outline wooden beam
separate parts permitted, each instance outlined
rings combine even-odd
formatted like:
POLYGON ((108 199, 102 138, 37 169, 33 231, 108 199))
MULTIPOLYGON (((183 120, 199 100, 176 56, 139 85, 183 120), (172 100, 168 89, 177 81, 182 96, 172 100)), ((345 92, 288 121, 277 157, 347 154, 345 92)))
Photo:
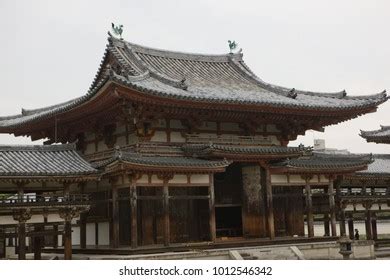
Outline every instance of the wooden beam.
POLYGON ((214 176, 215 175, 211 174, 209 176, 209 181, 210 183, 208 191, 209 197, 209 218, 210 236, 210 240, 213 242, 217 241, 216 240, 216 229, 215 210, 215 204, 214 185, 214 176))
POLYGON ((372 232, 372 216, 371 209, 370 211, 368 207, 368 209, 366 209, 366 218, 365 222, 366 232, 366 238, 367 240, 371 240, 373 239, 372 232))
POLYGON ((372 232, 372 238, 375 242, 378 238, 377 227, 377 219, 374 213, 373 217, 374 216, 371 222, 372 232))
POLYGON ((313 212, 312 201, 311 188, 309 183, 310 181, 310 179, 306 179, 305 187, 306 201, 306 212, 308 231, 308 236, 309 238, 314 237, 314 223, 313 212))
POLYGON ((137 194, 136 177, 135 179, 133 175, 129 177, 130 183, 130 196, 131 216, 131 230, 130 228, 131 236, 131 247, 135 249, 138 245, 138 237, 137 216, 137 194))
POLYGON ((345 209, 342 207, 340 207, 340 222, 339 220, 340 226, 340 236, 346 236, 346 232, 345 219, 345 209))
MULTIPOLYGON (((58 234, 54 235, 53 236, 53 248, 57 248, 58 246, 58 234)), ((55 224, 53 226, 53 231, 58 232, 58 226, 59 225, 55 224)))

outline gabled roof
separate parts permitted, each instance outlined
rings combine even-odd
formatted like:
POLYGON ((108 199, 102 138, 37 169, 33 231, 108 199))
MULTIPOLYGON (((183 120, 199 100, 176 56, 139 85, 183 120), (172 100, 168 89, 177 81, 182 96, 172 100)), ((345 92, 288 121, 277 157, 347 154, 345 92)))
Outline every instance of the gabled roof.
POLYGON ((381 126, 381 129, 377 130, 369 131, 362 131, 361 129, 361 134, 360 132, 361 137, 365 138, 367 142, 386 143, 390 143, 390 126, 381 126))
POLYGON ((99 172, 94 168, 78 154, 73 144, 69 144, 65 145, 15 146, 0 146, 0 180, 5 178, 16 177, 29 177, 29 178, 49 176, 66 177, 70 176, 71 177, 97 174, 99 172))
POLYGON ((341 173, 352 172, 366 169, 368 164, 372 163, 372 154, 367 155, 349 154, 348 155, 319 153, 315 152, 311 155, 292 159, 288 159, 284 161, 273 164, 271 168, 278 169, 283 169, 284 171, 294 173, 294 172, 307 173, 341 173))
MULTIPOLYGON (((118 84, 141 94, 148 98, 157 97, 171 100, 220 105, 225 107, 240 106, 243 111, 248 105, 253 110, 257 108, 261 111, 272 110, 280 113, 280 109, 287 109, 298 114, 303 114, 305 110, 309 110, 311 115, 326 116, 341 115, 343 120, 356 117, 361 114, 376 110, 377 106, 387 100, 385 91, 375 95, 359 96, 347 96, 345 90, 333 93, 325 93, 297 90, 293 87, 287 88, 266 83, 255 75, 244 62, 242 53, 215 55, 192 54, 148 48, 110 37, 108 45, 99 70, 87 94, 81 97, 58 105, 32 110, 22 110, 22 114, 0 118, 0 132, 13 132, 15 128, 40 120, 46 119, 62 113, 71 111, 93 100, 101 93, 100 89, 108 83, 118 84)), ((340 121, 333 118, 327 122, 336 123, 340 121)))

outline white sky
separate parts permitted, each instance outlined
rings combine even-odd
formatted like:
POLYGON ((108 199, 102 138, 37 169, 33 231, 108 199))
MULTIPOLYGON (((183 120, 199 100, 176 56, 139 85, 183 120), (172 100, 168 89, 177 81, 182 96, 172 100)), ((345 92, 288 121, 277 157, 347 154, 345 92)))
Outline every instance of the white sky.
MULTIPOLYGON (((141 0, 83 1, 79 0, 55 1, 28 1, 0 0, 0 23, 1 29, 0 60, 1 70, 0 81, 1 87, 0 116, 18 114, 22 108, 36 108, 62 102, 85 94, 97 70, 107 42, 107 34, 112 22, 124 24, 124 38, 129 41, 147 46, 182 51, 208 53, 228 53, 227 39, 236 40, 243 49, 245 61, 259 77, 268 82, 284 86, 316 91, 339 91, 345 88, 349 95, 362 95, 378 93, 385 89, 390 90, 390 1, 329 0, 325 1, 302 0, 288 1, 205 1, 141 0)), ((389 115, 390 101, 379 107, 378 112, 327 128, 324 133, 309 131, 290 145, 313 145, 313 138, 325 138, 327 147, 336 148, 347 148, 353 152, 390 153, 390 145, 367 144, 359 135, 359 129, 367 130, 378 129, 380 124, 390 125, 389 115)), ((0 135, 0 144, 32 143, 28 138, 0 135)))

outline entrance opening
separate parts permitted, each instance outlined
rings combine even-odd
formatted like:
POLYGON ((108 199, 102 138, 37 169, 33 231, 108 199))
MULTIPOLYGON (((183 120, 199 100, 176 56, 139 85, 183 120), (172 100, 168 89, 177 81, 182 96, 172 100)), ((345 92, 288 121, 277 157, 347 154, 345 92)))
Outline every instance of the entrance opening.
POLYGON ((225 207, 216 207, 216 231, 217 237, 235 237, 242 236, 242 211, 241 206, 231 206, 225 207))

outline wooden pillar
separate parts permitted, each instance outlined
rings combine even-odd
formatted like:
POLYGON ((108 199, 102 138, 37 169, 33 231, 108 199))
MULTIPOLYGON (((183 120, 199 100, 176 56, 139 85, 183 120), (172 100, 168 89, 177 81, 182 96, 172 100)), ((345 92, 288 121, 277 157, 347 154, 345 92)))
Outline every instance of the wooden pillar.
POLYGON ((329 199, 329 203, 331 226, 331 232, 332 236, 337 236, 336 225, 336 211, 335 207, 334 188, 334 177, 333 179, 330 175, 329 179, 328 192, 329 199))
POLYGON ((366 233, 366 239, 368 240, 372 240, 373 236, 372 235, 372 214, 371 209, 370 211, 371 205, 368 203, 365 204, 366 212, 365 210, 366 217, 365 221, 366 233))
POLYGON ((55 224, 53 226, 53 232, 54 230, 57 234, 53 235, 53 248, 57 248, 58 247, 58 226, 59 225, 55 224))
POLYGON ((169 194, 168 183, 168 179, 165 178, 164 180, 163 193, 163 207, 164 227, 164 244, 165 246, 169 246, 170 242, 170 228, 169 209, 169 194))
POLYGON ((340 236, 346 236, 346 232, 345 219, 345 209, 342 204, 340 207, 340 236))
MULTIPOLYGON (((85 249, 86 248, 86 244, 87 226, 86 228, 87 213, 81 213, 80 216, 80 247, 81 249, 85 249)), ((81 194, 84 195, 85 193, 85 184, 81 184, 80 186, 81 194)))
POLYGON ((326 213, 324 215, 324 236, 330 236, 330 226, 329 215, 330 214, 326 213))
POLYGON ((80 216, 80 248, 85 249, 86 247, 86 221, 87 215, 86 213, 82 213, 80 216))
POLYGON ((71 223, 71 219, 65 219, 64 238, 64 259, 67 260, 71 260, 72 258, 72 234, 71 223))
POLYGON ((21 260, 25 260, 26 258, 26 226, 25 221, 20 221, 18 227, 18 237, 19 241, 18 252, 18 259, 21 260))
POLYGON ((350 215, 349 213, 348 224, 349 238, 352 240, 354 240, 354 229, 353 214, 351 213, 350 215))
POLYGON ((95 246, 98 246, 99 244, 99 223, 97 222, 95 222, 95 246))
MULTIPOLYGON (((34 250, 34 259, 36 260, 40 260, 41 258, 41 251, 43 244, 43 236, 39 235, 41 236, 34 236, 33 248, 34 250)), ((39 232, 44 230, 44 227, 42 226, 34 226, 34 230, 35 232, 39 232)))
POLYGON ((119 246, 119 213, 118 194, 118 189, 115 181, 111 183, 112 189, 112 242, 111 246, 114 248, 118 248, 119 246))
POLYGON ((131 247, 135 249, 138 245, 138 240, 137 213, 137 193, 136 178, 133 176, 129 176, 130 186, 130 196, 131 216, 131 231, 130 229, 131 235, 131 247))
POLYGON ((208 191, 209 197, 209 218, 210 236, 210 240, 213 242, 217 241, 216 240, 216 229, 215 210, 215 204, 214 185, 214 178, 213 174, 210 174, 209 177, 209 187, 208 191))
POLYGON ((267 167, 265 170, 266 181, 265 179, 266 188, 267 206, 267 220, 268 232, 270 239, 274 239, 275 237, 274 217, 273 206, 273 197, 272 188, 270 171, 267 167))
POLYGON ((374 241, 378 240, 377 227, 377 219, 375 214, 373 214, 373 218, 371 222, 372 232, 372 238, 374 241))
POLYGON ((19 243, 18 241, 18 259, 23 260, 27 259, 26 258, 26 221, 30 219, 31 218, 31 214, 30 209, 20 209, 13 212, 13 219, 17 221, 18 221, 18 225, 17 230, 19 243))
POLYGON ((305 178, 306 183, 305 184, 306 204, 306 212, 308 231, 308 237, 314 237, 314 221, 313 216, 312 201, 311 188, 309 182, 310 182, 310 178, 305 178))

